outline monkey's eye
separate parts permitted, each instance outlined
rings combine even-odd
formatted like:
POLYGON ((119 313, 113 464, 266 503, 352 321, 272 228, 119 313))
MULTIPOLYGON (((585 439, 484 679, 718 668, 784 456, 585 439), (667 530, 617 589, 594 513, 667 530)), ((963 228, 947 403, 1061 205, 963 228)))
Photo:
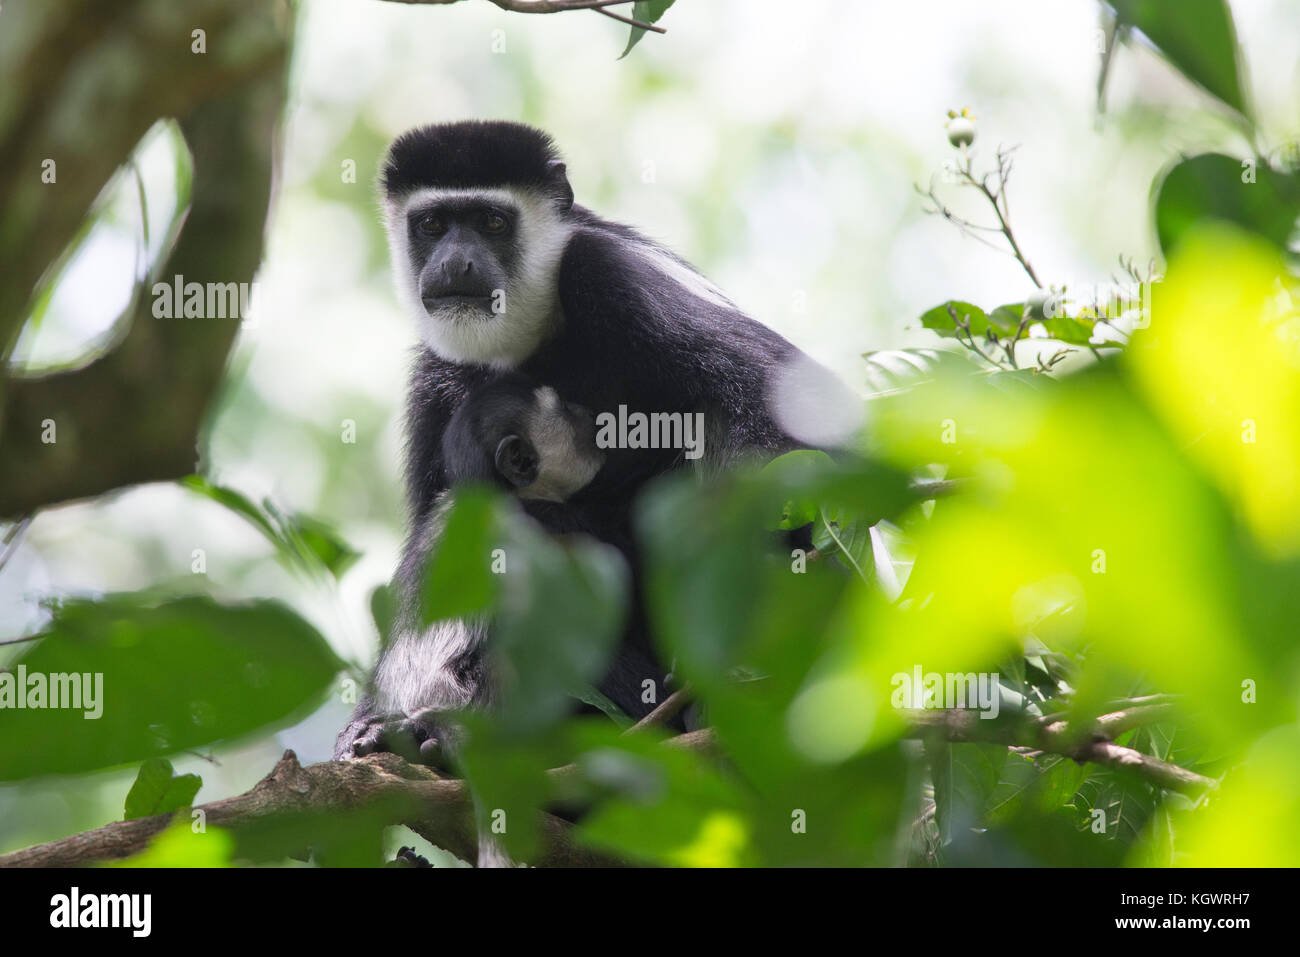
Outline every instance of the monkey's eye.
POLYGON ((509 225, 507 218, 501 214, 496 212, 490 212, 485 215, 483 222, 483 228, 485 232, 496 235, 505 232, 509 225))
POLYGON ((441 235, 446 232, 446 225, 442 217, 436 214, 429 214, 420 219, 417 225, 417 229, 421 234, 432 237, 436 237, 441 235))

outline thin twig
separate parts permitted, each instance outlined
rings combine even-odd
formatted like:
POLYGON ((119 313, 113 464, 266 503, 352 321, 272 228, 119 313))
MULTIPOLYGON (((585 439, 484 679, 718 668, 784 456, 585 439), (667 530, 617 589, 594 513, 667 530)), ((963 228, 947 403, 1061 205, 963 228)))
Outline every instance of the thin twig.
POLYGON ((621 15, 609 10, 601 8, 596 8, 597 12, 605 16, 636 28, 654 32, 660 34, 664 34, 667 32, 665 28, 629 17, 621 15))
POLYGON ((29 513, 13 524, 6 531, 0 545, 0 570, 2 570, 19 548, 21 544, 23 536, 33 520, 33 515, 29 513))
MULTIPOLYGON (((496 6, 504 11, 525 14, 549 14, 580 10, 592 10, 631 26, 661 34, 667 33, 666 29, 650 23, 614 13, 606 8, 633 2, 635 0, 489 0, 496 6)), ((410 5, 450 5, 461 0, 387 0, 392 2, 410 5)))
POLYGON ((648 728, 662 725, 674 719, 692 701, 691 687, 688 681, 679 689, 675 691, 661 702, 650 712, 623 733, 628 734, 644 730, 648 728))

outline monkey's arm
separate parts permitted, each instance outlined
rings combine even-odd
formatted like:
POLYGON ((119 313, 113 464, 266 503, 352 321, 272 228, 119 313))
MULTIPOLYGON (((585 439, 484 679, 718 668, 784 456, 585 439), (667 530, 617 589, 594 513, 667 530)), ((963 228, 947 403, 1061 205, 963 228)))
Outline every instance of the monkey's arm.
POLYGON ((470 390, 490 378, 491 372, 481 367, 458 365, 441 358, 422 346, 416 355, 412 370, 406 425, 407 436, 405 476, 413 528, 418 528, 440 495, 447 490, 449 484, 443 456, 443 439, 448 423, 470 390))

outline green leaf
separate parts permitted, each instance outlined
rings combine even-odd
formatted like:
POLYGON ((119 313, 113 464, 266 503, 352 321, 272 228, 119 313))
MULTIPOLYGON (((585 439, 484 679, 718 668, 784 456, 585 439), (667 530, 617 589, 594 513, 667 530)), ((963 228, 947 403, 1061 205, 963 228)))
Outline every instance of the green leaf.
POLYGON ((997 306, 989 315, 989 320, 995 331, 1002 335, 1014 336, 1020 328, 1024 313, 1025 304, 1021 302, 997 306))
POLYGON ((229 831, 209 825, 200 833, 194 833, 188 820, 180 818, 173 820, 169 827, 152 840, 147 848, 139 853, 120 860, 103 862, 102 866, 113 868, 151 868, 156 869, 229 867, 236 841, 229 831))
POLYGON ((330 525, 306 515, 281 513, 268 501, 266 505, 267 511, 274 515, 285 537, 306 566, 321 565, 337 579, 360 557, 360 553, 350 547, 330 525))
POLYGON ((488 488, 467 487, 457 490, 452 507, 446 516, 444 530, 426 566, 421 593, 422 621, 425 627, 436 621, 486 613, 496 601, 500 576, 493 572, 493 552, 503 544, 498 517, 498 497, 488 488))
POLYGON ((921 317, 922 325, 946 337, 966 338, 966 330, 958 326, 957 320, 968 322, 970 334, 977 339, 985 337, 990 329, 1000 337, 1014 335, 1020 322, 1023 305, 1000 306, 991 313, 986 313, 979 307, 964 301, 950 300, 925 312, 921 317))
POLYGON ((166 813, 190 806, 202 783, 201 778, 196 774, 175 775, 171 763, 164 758, 154 758, 143 762, 135 780, 126 798, 124 819, 128 820, 166 813))
POLYGON ((821 553, 834 556, 843 564, 868 583, 874 580, 874 562, 869 523, 842 509, 833 509, 828 513, 827 508, 819 508, 812 538, 813 545, 821 553))
POLYGON ((214 484, 202 476, 196 474, 181 478, 179 484, 220 504, 244 518, 257 528, 279 550, 288 550, 288 545, 269 518, 251 499, 236 490, 214 484))
POLYGON ((935 806, 935 817, 941 845, 951 842, 952 819, 954 807, 954 763, 951 743, 936 737, 925 742, 925 751, 930 767, 935 806))
POLYGON ((1155 219, 1158 237, 1162 249, 1168 257, 1188 230, 1208 220, 1223 220, 1237 225, 1265 238, 1279 248, 1285 248, 1300 216, 1300 177, 1275 171, 1262 161, 1254 161, 1254 166, 1243 165, 1243 161, 1219 154, 1203 154, 1180 162, 1168 169, 1155 188, 1155 219))
MULTIPOLYGON (((787 483, 795 488, 815 476, 819 470, 825 469, 832 461, 827 453, 815 450, 796 450, 780 456, 765 465, 760 474, 774 482, 787 483)), ((782 506, 780 519, 769 528, 784 530, 798 529, 817 520, 819 505, 815 499, 803 496, 788 498, 782 506)))
POLYGON ((370 598, 370 608, 373 621, 382 644, 387 642, 392 634, 398 611, 398 599, 392 586, 388 584, 383 584, 376 587, 372 592, 370 598))
MULTIPOLYGON (((631 18, 644 23, 656 23, 673 4, 676 0, 638 0, 633 5, 631 18)), ((620 58, 626 57, 639 42, 647 31, 643 28, 633 26, 631 30, 628 43, 620 58)))
POLYGON ((583 819, 576 833, 583 842, 630 859, 670 866, 732 866, 757 863, 752 856, 752 800, 731 776, 724 776, 707 757, 682 749, 664 747, 653 734, 615 735, 612 729, 587 722, 573 726, 578 752, 575 757, 582 785, 609 798, 583 819))
POLYGON ((1042 322, 1042 326, 1051 338, 1064 343, 1079 345, 1088 345, 1096 322, 1085 317, 1074 317, 1063 315, 1050 317, 1042 322))
POLYGON ((504 550, 508 563, 500 612, 494 624, 493 651, 499 661, 498 673, 512 675, 510 686, 497 712, 501 726, 518 734, 530 734, 562 717, 571 706, 570 697, 584 693, 589 685, 601 677, 620 634, 628 588, 627 568, 618 550, 583 537, 559 541, 543 533, 529 520, 518 520, 509 527, 504 550))
POLYGON ((612 720, 617 727, 624 729, 632 726, 635 722, 616 704, 596 688, 588 686, 577 690, 572 694, 576 699, 599 710, 612 720))
POLYGON ((959 330, 957 320, 968 320, 971 334, 977 337, 983 336, 988 327, 988 316, 978 306, 962 301, 950 300, 922 313, 921 320, 923 327, 935 331, 945 337, 965 336, 965 330, 959 330))
POLYGON ((1184 75, 1245 117, 1250 115, 1243 96, 1243 83, 1239 74, 1239 53, 1232 16, 1224 0, 1110 0, 1121 22, 1137 27, 1165 56, 1184 75))
POLYGON ((181 485, 220 504, 249 522, 275 547, 279 557, 290 564, 312 571, 323 569, 338 578, 360 555, 340 538, 330 525, 308 516, 283 512, 267 499, 260 507, 246 496, 233 489, 215 484, 200 475, 189 475, 180 480, 181 485))
POLYGON ((0 677, 0 700, 23 691, 27 708, 5 707, 0 714, 0 782, 48 774, 74 774, 131 763, 242 737, 284 725, 318 705, 342 665, 322 636, 301 617, 278 603, 265 600, 227 607, 205 597, 189 597, 153 604, 136 594, 121 594, 94 601, 70 601, 61 606, 39 640, 0 677), (52 708, 54 689, 70 706, 52 708))

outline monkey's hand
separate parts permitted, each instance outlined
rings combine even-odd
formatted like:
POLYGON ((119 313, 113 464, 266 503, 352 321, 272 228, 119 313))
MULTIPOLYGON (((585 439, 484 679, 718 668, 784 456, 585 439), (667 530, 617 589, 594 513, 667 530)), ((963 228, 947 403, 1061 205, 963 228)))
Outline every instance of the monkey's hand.
POLYGON ((394 753, 410 762, 446 770, 449 759, 443 745, 449 742, 449 728, 439 720, 443 713, 436 709, 425 709, 414 715, 359 713, 338 736, 334 753, 335 760, 345 760, 379 752, 394 753))

